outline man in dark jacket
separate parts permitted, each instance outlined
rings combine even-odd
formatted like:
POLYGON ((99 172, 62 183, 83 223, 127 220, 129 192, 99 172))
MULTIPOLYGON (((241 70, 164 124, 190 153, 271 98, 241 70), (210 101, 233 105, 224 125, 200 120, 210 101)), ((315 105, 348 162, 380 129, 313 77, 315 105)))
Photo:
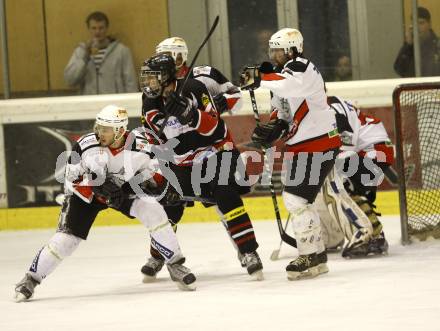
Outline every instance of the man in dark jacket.
MULTIPOLYGON (((429 11, 423 7, 418 7, 418 26, 420 41, 421 65, 421 76, 436 76, 440 75, 440 42, 437 36, 431 28, 431 16, 429 11)), ((412 25, 405 34, 405 41, 399 52, 394 64, 394 69, 399 76, 403 77, 415 77, 414 49, 413 44, 413 36, 412 25)))

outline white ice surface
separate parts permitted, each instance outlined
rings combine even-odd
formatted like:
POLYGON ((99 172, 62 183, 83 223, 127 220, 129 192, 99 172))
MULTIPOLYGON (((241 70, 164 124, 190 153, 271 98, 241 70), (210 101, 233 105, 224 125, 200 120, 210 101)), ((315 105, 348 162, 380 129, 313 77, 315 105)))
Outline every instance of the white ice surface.
POLYGON ((0 330, 152 330, 326 330, 425 330, 440 330, 440 241, 418 243, 405 247, 401 246, 398 218, 384 218, 385 229, 390 245, 390 254, 386 257, 357 260, 345 260, 336 254, 330 255, 329 265, 330 273, 311 280, 292 282, 287 280, 284 268, 296 252, 284 244, 281 260, 274 262, 269 260, 270 253, 278 247, 279 241, 275 222, 254 222, 265 273, 265 281, 252 281, 239 264, 221 223, 197 224, 181 224, 178 235, 189 266, 198 278, 198 287, 196 292, 182 292, 170 281, 166 270, 162 271, 157 283, 141 284, 140 268, 145 260, 147 244, 146 231, 140 226, 93 228, 87 241, 36 289, 33 301, 16 304, 12 299, 14 284, 21 279, 38 249, 49 239, 53 232, 49 230, 0 233, 0 330))

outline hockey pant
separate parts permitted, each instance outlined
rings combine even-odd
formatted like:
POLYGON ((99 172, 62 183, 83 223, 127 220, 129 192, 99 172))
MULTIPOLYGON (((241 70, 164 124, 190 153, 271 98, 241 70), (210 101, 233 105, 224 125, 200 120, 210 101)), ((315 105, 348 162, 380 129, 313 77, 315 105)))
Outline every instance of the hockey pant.
MULTIPOLYGON (((355 173, 348 178, 349 180, 346 185, 348 190, 350 194, 362 196, 368 199, 371 204, 375 203, 377 188, 377 182, 383 178, 383 174, 384 170, 390 166, 390 163, 384 162, 380 162, 376 159, 359 156, 359 165, 355 173)), ((350 158, 345 160, 344 169, 345 172, 349 168, 350 158)))
MULTIPOLYGON (((215 159, 206 159, 200 167, 195 166, 191 167, 171 165, 170 167, 178 179, 183 195, 188 196, 196 196, 192 178, 196 176, 191 172, 197 172, 201 179, 199 196, 214 200, 219 214, 233 242, 234 247, 242 254, 255 251, 258 247, 251 221, 248 214, 245 209, 240 195, 247 193, 251 190, 248 186, 242 186, 237 183, 235 176, 237 169, 237 163, 242 162, 238 150, 220 152, 215 155, 215 159)), ((164 206, 170 221, 175 225, 179 222, 186 204, 183 203, 179 206, 164 206)), ((158 257, 154 250, 150 250, 152 256, 158 257)))
MULTIPOLYGON (((70 256, 75 250, 82 240, 86 240, 90 229, 99 211, 108 207, 95 201, 89 204, 72 194, 65 199, 60 215, 58 229, 46 245, 38 252, 33 261, 29 270, 29 274, 35 279, 40 282, 55 269, 64 258, 70 256)), ((182 256, 178 242, 175 234, 163 208, 154 198, 144 198, 140 199, 132 199, 123 204, 127 207, 129 206, 127 215, 133 218, 137 218, 149 229, 152 243, 168 263, 172 263, 181 259, 182 256)))

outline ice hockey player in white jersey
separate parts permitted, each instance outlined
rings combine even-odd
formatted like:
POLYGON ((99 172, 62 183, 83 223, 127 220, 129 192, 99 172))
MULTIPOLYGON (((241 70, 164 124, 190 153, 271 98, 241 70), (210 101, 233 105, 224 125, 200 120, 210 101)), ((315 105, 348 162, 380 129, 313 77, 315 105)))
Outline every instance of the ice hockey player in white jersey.
MULTIPOLYGON (((343 211, 338 216, 334 209, 322 217, 326 232, 324 236, 329 242, 330 247, 338 241, 338 225, 348 241, 341 254, 345 257, 361 257, 373 254, 383 254, 387 252, 388 244, 384 236, 383 227, 378 218, 380 214, 375 210, 376 206, 374 205, 378 183, 383 179, 383 174, 394 161, 394 148, 384 127, 380 120, 363 113, 351 103, 339 97, 329 96, 328 103, 335 112, 339 130, 341 134, 343 143, 341 157, 345 157, 344 172, 350 177, 338 180, 339 174, 335 172, 328 186, 324 184, 322 196, 327 206, 331 206, 333 201, 338 200, 339 196, 347 194, 345 199, 351 198, 359 208, 352 208, 359 211, 347 216, 343 211), (343 185, 338 185, 339 195, 331 187, 344 180, 343 185), (358 164, 354 171, 349 170, 350 161, 358 164), (358 219, 354 222, 353 217, 358 219), (358 162, 352 159, 357 158, 358 162), (340 223, 345 221, 345 225, 340 223)), ((325 213, 325 209, 319 207, 320 213, 325 213)))
MULTIPOLYGON (((240 89, 229 81, 219 70, 206 64, 205 66, 198 66, 194 67, 189 77, 198 80, 204 84, 211 95, 213 97, 214 105, 219 114, 226 112, 233 114, 239 111, 242 106, 242 97, 240 89)), ((156 50, 156 54, 168 54, 172 56, 176 64, 177 74, 176 72, 177 79, 182 79, 188 73, 189 67, 187 66, 188 48, 184 39, 180 37, 172 37, 164 40, 157 45, 156 50)))
POLYGON ((333 166, 341 143, 336 124, 335 116, 327 103, 324 82, 320 73, 314 64, 302 56, 303 50, 303 37, 297 29, 285 28, 273 34, 269 41, 270 56, 276 67, 282 68, 281 72, 275 72, 271 63, 265 62, 257 67, 246 67, 242 73, 241 89, 254 89, 260 87, 268 89, 273 93, 272 103, 273 109, 269 123, 257 125, 252 136, 253 141, 266 146, 283 137, 286 145, 285 150, 289 159, 284 158, 289 166, 285 180, 283 199, 287 210, 293 215, 292 223, 300 255, 286 267, 288 278, 292 280, 316 276, 322 273, 328 272, 327 257, 321 235, 321 228, 319 216, 313 204, 325 178, 333 166), (295 177, 299 172, 303 176, 302 180, 295 177), (288 102, 288 107, 283 107, 283 101, 288 102))
POLYGON ((151 156, 145 136, 135 131, 127 132, 128 115, 126 110, 113 104, 103 108, 96 116, 95 132, 82 136, 75 145, 66 165, 65 180, 65 198, 59 217, 58 229, 46 245, 38 252, 24 278, 15 287, 15 297, 17 301, 29 300, 33 295, 35 287, 58 266, 63 259, 71 255, 82 241, 86 240, 90 229, 98 213, 110 207, 131 218, 138 218, 149 230, 152 244, 163 257, 167 265, 172 280, 178 283, 179 289, 194 290, 196 278, 183 264, 184 260, 177 239, 162 205, 153 197, 146 195, 135 195, 130 179, 140 173, 146 182, 153 180, 157 166, 151 156))

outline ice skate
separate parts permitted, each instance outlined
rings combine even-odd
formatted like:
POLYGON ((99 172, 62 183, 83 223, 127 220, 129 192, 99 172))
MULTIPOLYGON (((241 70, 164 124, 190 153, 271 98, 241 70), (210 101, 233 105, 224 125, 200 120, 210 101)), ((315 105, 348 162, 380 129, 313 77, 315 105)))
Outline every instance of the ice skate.
POLYGON ((368 255, 368 250, 369 242, 371 239, 371 234, 367 228, 360 228, 353 236, 349 242, 347 243, 342 252, 342 257, 347 258, 353 258, 364 257, 368 255))
POLYGON ((244 259, 244 255, 242 254, 238 251, 237 253, 237 257, 241 265, 241 267, 245 268, 246 267, 246 263, 244 259))
POLYGON ((317 254, 318 263, 318 270, 319 274, 321 274, 328 273, 329 271, 327 264, 327 256, 326 251, 324 251, 322 252, 317 254))
POLYGON ((320 274, 319 267, 319 262, 318 257, 316 253, 314 253, 307 255, 300 255, 294 260, 289 263, 286 268, 288 280, 297 280, 311 278, 315 277, 320 274))
POLYGON ((185 259, 181 259, 181 260, 175 263, 171 264, 167 264, 168 270, 173 281, 177 282, 179 289, 186 291, 192 291, 196 290, 196 279, 195 274, 191 273, 190 269, 183 265, 185 259))
POLYGON ((16 285, 14 298, 16 302, 21 302, 29 300, 33 296, 35 287, 40 284, 39 282, 32 278, 30 274, 26 274, 24 278, 16 285))
POLYGON ((377 236, 373 237, 368 244, 368 254, 379 255, 387 255, 388 253, 388 248, 389 246, 387 241, 385 238, 384 233, 382 230, 381 233, 377 236))
POLYGON ((162 268, 165 262, 163 259, 159 259, 154 257, 150 257, 146 263, 141 269, 141 271, 144 277, 143 278, 143 283, 147 283, 154 282, 156 279, 158 273, 162 268))
POLYGON ((242 260, 245 264, 248 274, 254 279, 259 281, 264 279, 263 272, 262 273, 263 267, 260 257, 256 251, 255 252, 245 253, 243 256, 243 260, 242 260))

